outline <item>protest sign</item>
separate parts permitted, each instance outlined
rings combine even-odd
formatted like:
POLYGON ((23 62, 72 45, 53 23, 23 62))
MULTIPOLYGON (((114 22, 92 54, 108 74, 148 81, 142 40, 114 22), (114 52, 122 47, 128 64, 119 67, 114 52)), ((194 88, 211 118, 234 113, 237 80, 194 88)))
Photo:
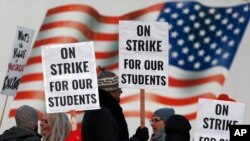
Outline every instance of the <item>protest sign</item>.
POLYGON ((232 125, 243 124, 245 115, 245 104, 243 103, 234 102, 217 100, 203 99, 199 99, 197 114, 196 126, 195 141, 229 141, 229 126, 232 125))
POLYGON ((97 81, 95 59, 93 42, 84 42, 78 43, 65 44, 42 46, 42 56, 44 76, 45 97, 46 105, 46 109, 47 113, 66 112, 73 110, 84 110, 99 109, 99 99, 97 81))
POLYGON ((168 40, 168 24, 165 22, 150 22, 128 21, 120 21, 119 24, 119 87, 135 88, 144 89, 157 89, 166 90, 168 85, 168 51, 169 47, 168 40))
POLYGON ((26 65, 27 60, 29 56, 31 48, 31 45, 34 33, 34 30, 23 27, 18 26, 16 32, 13 47, 13 49, 10 56, 9 61, 7 73, 5 77, 2 89, 1 94, 9 96, 15 96, 18 89, 19 83, 21 79, 24 69, 26 65))

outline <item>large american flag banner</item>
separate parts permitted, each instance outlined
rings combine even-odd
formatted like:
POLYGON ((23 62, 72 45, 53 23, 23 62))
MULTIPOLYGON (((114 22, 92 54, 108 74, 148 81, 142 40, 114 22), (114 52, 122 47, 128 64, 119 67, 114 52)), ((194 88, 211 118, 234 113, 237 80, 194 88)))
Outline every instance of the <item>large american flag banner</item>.
MULTIPOLYGON (((59 6, 48 10, 32 49, 18 92, 8 113, 9 116, 8 123, 14 124, 15 109, 24 104, 32 105, 41 113, 45 112, 43 77, 41 57, 41 46, 50 44, 80 42, 85 41, 94 41, 97 64, 110 70, 118 73, 118 26, 119 20, 127 20, 150 21, 168 22, 170 25, 170 44, 169 61, 170 65, 169 74, 169 91, 164 91, 146 90, 146 118, 149 118, 156 109, 163 107, 173 107, 178 114, 184 115, 190 120, 195 120, 196 116, 196 109, 198 98, 202 97, 209 98, 215 98, 221 91, 236 53, 242 37, 249 21, 250 12, 249 3, 228 7, 209 7, 197 2, 169 2, 157 4, 119 16, 109 16, 103 15, 90 6, 77 4, 59 6)), ((123 89, 123 93, 121 99, 121 103, 127 120, 135 118, 139 120, 139 90, 123 89)), ((78 111, 77 118, 80 124, 84 111, 78 111)))

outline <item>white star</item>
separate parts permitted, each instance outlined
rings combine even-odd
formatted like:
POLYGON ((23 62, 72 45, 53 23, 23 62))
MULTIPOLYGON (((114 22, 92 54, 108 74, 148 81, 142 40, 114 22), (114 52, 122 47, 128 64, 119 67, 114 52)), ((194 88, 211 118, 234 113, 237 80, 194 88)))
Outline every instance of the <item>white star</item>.
POLYGON ((232 15, 233 18, 238 18, 239 14, 237 12, 233 13, 233 17, 232 15))
POLYGON ((178 45, 181 46, 184 44, 184 40, 183 39, 179 39, 177 42, 178 45))
POLYGON ((204 36, 206 34, 205 30, 200 30, 199 34, 200 36, 204 36))
POLYGON ((174 51, 176 52, 173 52, 171 56, 174 58, 177 58, 178 56, 178 52, 174 51))
POLYGON ((232 8, 228 8, 226 11, 227 15, 228 14, 232 13, 233 9, 232 8))
POLYGON ((189 62, 193 62, 195 58, 193 55, 189 55, 191 56, 188 56, 188 60, 189 62))
POLYGON ((210 42, 210 38, 208 37, 207 36, 204 40, 204 43, 208 44, 210 42))
POLYGON ((199 69, 201 66, 200 62, 196 62, 194 65, 195 70, 196 69, 199 69))
POLYGON ((228 36, 224 35, 222 38, 222 42, 226 42, 228 40, 228 36))
POLYGON ((209 13, 212 14, 216 13, 215 12, 215 10, 216 9, 213 8, 209 9, 209 13))
POLYGON ((160 18, 159 21, 161 22, 165 22, 166 21, 165 18, 160 18))
POLYGON ((200 50, 199 52, 198 50, 198 55, 202 57, 205 53, 205 51, 204 50, 200 50))
POLYGON ((171 33, 171 37, 176 38, 178 36, 178 32, 174 31, 171 33))
POLYGON ((211 59, 211 55, 210 57, 209 55, 205 57, 204 60, 205 62, 209 62, 211 59))
POLYGON ((217 46, 217 44, 216 43, 212 43, 210 47, 211 49, 215 49, 217 46))
POLYGON ((233 24, 232 23, 228 25, 227 28, 228 30, 232 30, 233 28, 233 24))
POLYGON ((247 12, 248 12, 249 8, 247 4, 244 8, 244 11, 247 12))
POLYGON ((184 14, 187 14, 191 11, 187 8, 185 8, 183 11, 184 14))
POLYGON ((220 48, 218 48, 215 53, 218 55, 220 55, 222 53, 222 49, 220 48))
POLYGON ((195 28, 199 28, 200 27, 200 23, 196 22, 194 25, 195 28))
POLYGON ((227 20, 226 18, 222 20, 222 24, 224 24, 224 25, 228 23, 228 18, 227 20))
POLYGON ((177 5, 177 9, 178 7, 179 9, 183 7, 185 5, 181 2, 180 1, 177 5))
POLYGON ((184 47, 182 50, 183 53, 186 54, 190 51, 189 50, 188 47, 184 47))
POLYGON ((220 36, 219 37, 222 35, 222 31, 220 30, 216 32, 216 36, 220 36))
POLYGON ((210 31, 215 31, 216 27, 215 25, 211 25, 209 28, 210 31))
POLYGON ((181 18, 180 20, 177 21, 177 25, 182 26, 184 22, 181 18))
POLYGON ((195 38, 196 37, 192 34, 191 33, 188 37, 189 42, 190 41, 193 41, 195 38))
POLYGON ((194 47, 195 49, 199 49, 200 48, 200 44, 201 43, 198 42, 194 43, 194 47))
POLYGON ((231 42, 230 40, 228 44, 230 48, 231 47, 235 44, 235 43, 234 39, 233 41, 232 39, 231 42))
POLYGON ((195 15, 190 15, 189 19, 192 21, 194 21, 196 19, 195 15))
POLYGON ((185 64, 184 60, 179 60, 178 63, 180 66, 184 65, 185 64))
POLYGON ((240 33, 240 29, 238 28, 237 27, 234 31, 234 35, 235 33, 236 35, 240 33))
POLYGON ((172 24, 169 24, 169 29, 170 31, 173 27, 172 24))
POLYGON ((212 62, 212 65, 216 65, 218 62, 217 58, 216 60, 215 58, 212 62))
POLYGON ((171 16, 171 18, 175 19, 178 18, 179 15, 177 13, 173 13, 171 16))
POLYGON ((209 25, 211 22, 211 20, 210 19, 206 19, 205 22, 205 24, 209 25))
POLYGON ((215 17, 216 21, 217 20, 221 19, 221 15, 220 14, 216 14, 215 17))
POLYGON ((165 10, 164 8, 164 13, 170 13, 171 11, 171 9, 170 8, 166 8, 165 10))
POLYGON ((204 12, 200 12, 199 15, 202 19, 205 15, 205 13, 204 12))
POLYGON ((243 23, 245 20, 245 18, 244 17, 240 17, 239 19, 239 23, 243 23))
POLYGON ((184 27, 184 32, 187 33, 190 31, 190 27, 189 26, 185 26, 187 27, 184 27))
POLYGON ((198 9, 199 11, 201 7, 200 6, 200 5, 196 4, 194 8, 194 9, 198 11, 198 9))
POLYGON ((228 58, 230 54, 227 52, 223 54, 223 59, 228 59, 228 58))

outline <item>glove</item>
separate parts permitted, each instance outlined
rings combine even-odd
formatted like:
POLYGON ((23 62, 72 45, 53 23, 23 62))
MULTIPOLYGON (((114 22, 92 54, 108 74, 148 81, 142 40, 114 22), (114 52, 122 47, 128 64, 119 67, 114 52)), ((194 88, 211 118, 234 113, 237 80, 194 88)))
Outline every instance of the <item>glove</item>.
POLYGON ((138 127, 134 136, 135 137, 136 137, 141 141, 147 141, 149 138, 149 132, 147 127, 142 127, 144 128, 138 127))

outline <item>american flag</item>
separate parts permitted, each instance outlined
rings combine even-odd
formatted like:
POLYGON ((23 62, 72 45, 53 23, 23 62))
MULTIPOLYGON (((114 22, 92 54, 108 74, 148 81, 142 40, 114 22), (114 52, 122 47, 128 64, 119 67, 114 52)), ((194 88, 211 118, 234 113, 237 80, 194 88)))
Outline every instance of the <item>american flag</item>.
MULTIPOLYGON (((170 65, 169 92, 160 91, 146 90, 146 118, 150 118, 152 112, 158 108, 165 107, 174 107, 177 113, 185 115, 190 120, 196 119, 196 109, 198 98, 203 97, 210 98, 214 98, 221 92, 223 84, 225 80, 249 20, 250 13, 249 4, 250 3, 231 7, 208 7, 196 2, 168 2, 157 4, 119 16, 108 16, 102 15, 93 8, 86 5, 75 4, 59 6, 48 10, 33 47, 17 94, 11 107, 9 113, 9 121, 14 124, 15 109, 24 104, 28 104, 34 107, 41 112, 45 112, 43 77, 41 57, 41 46, 50 44, 65 43, 88 41, 90 40, 94 41, 97 64, 115 72, 118 72, 118 26, 119 20, 158 21, 167 21, 170 25, 170 52, 169 57, 170 65)), ((123 90, 124 93, 121 99, 121 104, 127 119, 132 118, 139 118, 139 108, 138 104, 139 98, 139 90, 123 90)), ((78 112, 78 121, 80 123, 84 112, 78 112)))

